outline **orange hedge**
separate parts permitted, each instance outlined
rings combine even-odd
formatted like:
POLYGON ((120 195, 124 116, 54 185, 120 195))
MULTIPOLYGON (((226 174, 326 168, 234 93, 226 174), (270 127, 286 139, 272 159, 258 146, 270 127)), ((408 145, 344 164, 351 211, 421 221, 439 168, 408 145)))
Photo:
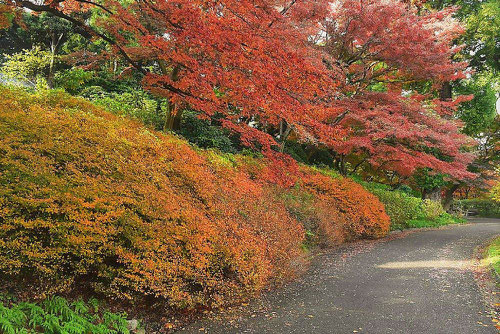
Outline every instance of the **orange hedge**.
POLYGON ((390 226, 390 219, 385 210, 384 205, 380 202, 376 196, 370 193, 359 184, 349 179, 343 178, 335 178, 317 173, 306 172, 302 180, 305 188, 310 192, 315 195, 315 206, 319 208, 319 232, 323 234, 327 244, 334 242, 364 238, 380 238, 388 233, 390 226))
POLYGON ((199 152, 178 138, 147 130, 138 123, 112 115, 84 101, 56 92, 36 96, 0 88, 0 255, 0 273, 5 282, 11 281, 24 290, 37 291, 41 298, 49 293, 67 291, 82 285, 113 298, 136 300, 153 297, 179 309, 223 305, 251 295, 272 283, 282 281, 293 274, 300 264, 306 219, 312 220, 334 242, 361 237, 378 237, 386 233, 386 216, 379 201, 355 183, 341 179, 334 179, 305 170, 301 188, 302 195, 310 199, 311 207, 293 210, 294 203, 281 196, 293 190, 264 180, 261 176, 267 173, 266 161, 241 157, 233 164, 220 163, 208 152, 199 152))

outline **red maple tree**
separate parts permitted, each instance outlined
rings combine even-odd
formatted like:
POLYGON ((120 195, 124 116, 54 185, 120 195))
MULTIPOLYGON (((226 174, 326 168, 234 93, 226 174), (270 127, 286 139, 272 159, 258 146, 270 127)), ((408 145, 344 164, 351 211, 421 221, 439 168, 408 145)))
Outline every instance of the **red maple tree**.
POLYGON ((37 11, 47 11, 70 20, 92 35, 102 38, 112 45, 115 52, 126 58, 132 66, 144 74, 143 84, 145 88, 170 100, 170 116, 167 127, 176 128, 183 110, 188 107, 202 112, 209 117, 217 113, 224 116, 223 125, 240 133, 242 142, 248 145, 258 144, 265 152, 276 143, 271 135, 259 128, 277 128, 282 124, 306 128, 313 132, 322 127, 321 135, 330 138, 339 138, 337 130, 324 125, 324 120, 335 116, 339 111, 324 101, 331 88, 337 85, 337 79, 330 74, 310 37, 318 34, 320 25, 328 13, 328 1, 194 1, 190 0, 158 1, 138 1, 128 4, 107 0, 94 3, 84 0, 53 1, 44 5, 37 5, 31 2, 14 0, 16 4, 37 11), (77 17, 83 6, 90 6, 102 14, 94 27, 77 17), (149 68, 144 64, 153 64, 149 68))
POLYGON ((465 64, 452 62, 452 57, 459 49, 452 46, 452 41, 462 30, 452 17, 453 8, 428 14, 399 0, 332 1, 294 0, 170 0, 122 2, 111 0, 95 2, 84 0, 54 0, 39 4, 26 0, 12 0, 11 4, 39 12, 44 11, 71 21, 86 34, 103 39, 134 68, 143 73, 144 88, 169 100, 169 116, 166 127, 174 128, 179 125, 184 108, 193 108, 207 117, 220 115, 224 126, 240 134, 242 144, 257 147, 271 155, 273 145, 282 151, 288 135, 292 132, 302 141, 331 148, 343 165, 350 163, 354 169, 363 164, 408 176, 418 167, 430 167, 458 178, 471 177, 465 168, 472 157, 460 150, 468 141, 459 132, 460 125, 450 115, 456 102, 439 100, 434 94, 442 83, 462 77, 465 64), (99 12, 99 19, 92 25, 81 18, 81 12, 91 10, 99 12), (428 89, 423 93, 411 86, 428 83, 428 89))
POLYGON ((452 46, 452 42, 462 31, 461 26, 452 18, 453 8, 437 12, 421 13, 404 2, 381 0, 363 1, 333 1, 332 17, 323 25, 326 35, 325 49, 336 61, 334 70, 343 72, 346 79, 345 84, 339 88, 342 95, 339 103, 345 111, 338 125, 344 130, 349 130, 349 135, 342 140, 334 142, 333 147, 341 166, 350 161, 353 171, 365 164, 377 172, 381 170, 394 172, 403 177, 410 175, 418 168, 429 167, 457 178, 469 178, 474 176, 465 169, 472 159, 472 155, 462 151, 463 146, 471 144, 469 138, 459 133, 461 124, 452 117, 456 105, 468 97, 458 97, 454 100, 439 93, 443 84, 464 76, 465 63, 453 62, 452 57, 461 48, 452 46))

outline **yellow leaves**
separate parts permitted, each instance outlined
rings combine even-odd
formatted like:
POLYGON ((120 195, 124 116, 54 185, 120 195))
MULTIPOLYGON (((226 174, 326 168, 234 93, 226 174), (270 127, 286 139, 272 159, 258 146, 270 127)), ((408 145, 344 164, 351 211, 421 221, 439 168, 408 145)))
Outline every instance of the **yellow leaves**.
POLYGON ((176 328, 176 325, 172 323, 168 322, 166 323, 162 326, 166 329, 170 330, 176 328))

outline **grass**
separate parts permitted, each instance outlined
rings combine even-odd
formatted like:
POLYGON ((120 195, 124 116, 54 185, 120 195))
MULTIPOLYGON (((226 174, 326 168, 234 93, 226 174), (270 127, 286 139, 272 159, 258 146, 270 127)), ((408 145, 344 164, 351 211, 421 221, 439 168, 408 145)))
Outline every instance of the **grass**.
POLYGON ((482 262, 483 265, 490 267, 494 270, 498 278, 499 276, 500 278, 500 237, 497 237, 486 249, 484 253, 484 258, 482 262))
POLYGON ((420 218, 409 220, 406 224, 405 228, 425 228, 438 227, 453 224, 461 224, 466 222, 466 219, 456 217, 446 213, 432 220, 424 218, 420 218))

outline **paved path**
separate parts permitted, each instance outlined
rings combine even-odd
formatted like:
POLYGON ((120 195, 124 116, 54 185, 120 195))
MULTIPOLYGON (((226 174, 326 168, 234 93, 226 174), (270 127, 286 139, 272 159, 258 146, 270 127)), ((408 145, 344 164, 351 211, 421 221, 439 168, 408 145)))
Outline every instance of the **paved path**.
POLYGON ((452 226, 440 229, 396 234, 382 241, 355 243, 319 256, 314 262, 310 271, 304 277, 282 289, 268 294, 258 301, 238 312, 229 319, 200 321, 179 332, 184 333, 357 333, 399 333, 432 334, 451 333, 456 334, 497 333, 471 268, 473 253, 475 247, 500 234, 500 219, 476 219, 472 224, 452 226))

